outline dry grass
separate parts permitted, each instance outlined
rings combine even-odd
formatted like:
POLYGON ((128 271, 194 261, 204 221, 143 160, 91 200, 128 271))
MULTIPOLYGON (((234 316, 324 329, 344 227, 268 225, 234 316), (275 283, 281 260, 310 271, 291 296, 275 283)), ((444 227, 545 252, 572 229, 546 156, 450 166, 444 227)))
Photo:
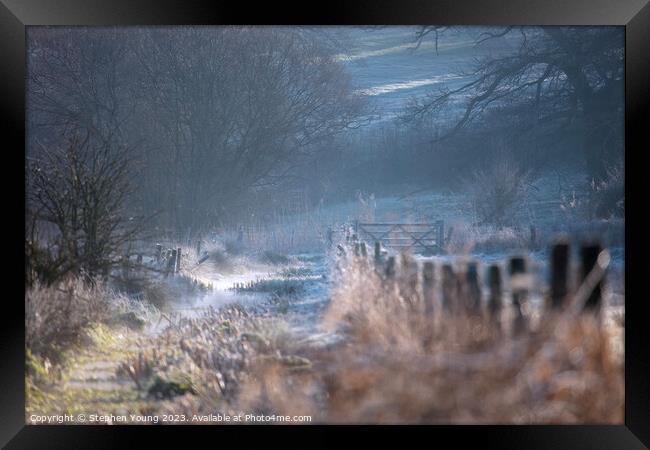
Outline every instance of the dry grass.
MULTIPOLYGON (((464 308, 463 285, 451 311, 442 308, 440 285, 433 286, 433 314, 426 313, 422 283, 402 270, 414 262, 405 256, 398 262, 397 275, 389 280, 378 274, 368 260, 341 261, 324 323, 345 337, 339 344, 318 347, 296 341, 283 320, 232 305, 217 310, 209 309, 196 318, 168 319, 169 327, 152 342, 153 348, 132 356, 119 366, 125 377, 130 377, 141 394, 157 396, 150 412, 182 414, 243 414, 310 415, 316 423, 443 423, 466 424, 505 423, 623 423, 623 341, 624 318, 621 312, 599 318, 588 314, 574 316, 568 311, 558 315, 527 309, 528 327, 524 333, 513 336, 513 312, 506 306, 498 319, 490 318, 484 306, 475 314, 464 308)), ((28 306, 34 307, 57 293, 46 291, 28 294, 28 306)), ((32 324, 32 333, 47 333, 32 324)), ((125 302, 117 310, 132 311, 125 302)), ((62 305, 69 296, 57 300, 62 305)), ((41 317, 32 311, 30 318, 41 317)), ((89 288, 79 285, 79 292, 89 288)))
POLYGON ((433 317, 424 314, 421 291, 410 289, 406 281, 397 277, 395 282, 386 282, 365 263, 353 262, 345 267, 327 315, 328 322, 342 330, 347 337, 346 343, 336 350, 312 352, 315 370, 305 373, 293 374, 273 364, 250 379, 241 396, 243 407, 263 406, 266 412, 301 414, 312 414, 317 422, 344 423, 623 423, 623 356, 614 341, 622 337, 620 325, 611 324, 603 325, 593 315, 582 315, 572 320, 562 316, 544 315, 537 321, 530 317, 530 329, 516 338, 512 337, 509 310, 504 311, 500 328, 484 314, 470 315, 463 313, 445 314, 437 301, 433 317))
POLYGON ((93 323, 105 319, 110 295, 102 284, 89 285, 78 278, 71 277, 50 286, 44 286, 37 282, 25 292, 25 327, 26 347, 35 356, 39 356, 55 362, 61 352, 75 343, 82 337, 85 329, 93 323))
POLYGON ((309 364, 294 353, 294 346, 289 338, 289 333, 281 321, 249 312, 239 305, 234 304, 215 310, 210 308, 199 317, 191 319, 182 319, 170 325, 158 340, 157 354, 160 361, 156 369, 164 371, 167 365, 182 368, 182 375, 191 382, 192 394, 183 395, 161 405, 161 412, 191 415, 196 414, 225 413, 236 414, 241 388, 253 375, 264 372, 259 368, 275 364, 291 369, 309 364))

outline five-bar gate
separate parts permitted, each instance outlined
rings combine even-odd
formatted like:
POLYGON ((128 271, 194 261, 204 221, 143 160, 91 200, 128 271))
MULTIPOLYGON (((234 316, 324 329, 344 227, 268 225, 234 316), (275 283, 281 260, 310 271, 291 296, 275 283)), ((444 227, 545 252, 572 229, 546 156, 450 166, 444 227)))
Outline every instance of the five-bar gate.
POLYGON ((356 222, 356 229, 359 239, 371 242, 380 242, 384 247, 391 248, 401 251, 407 250, 418 251, 436 254, 444 253, 444 223, 441 219, 433 223, 366 223, 356 222))

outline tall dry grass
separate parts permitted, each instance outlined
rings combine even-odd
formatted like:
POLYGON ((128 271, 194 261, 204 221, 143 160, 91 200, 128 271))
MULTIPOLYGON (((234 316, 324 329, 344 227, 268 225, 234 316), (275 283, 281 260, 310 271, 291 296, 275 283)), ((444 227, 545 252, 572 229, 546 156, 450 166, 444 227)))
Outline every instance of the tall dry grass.
MULTIPOLYGON (((434 315, 425 314, 421 284, 414 290, 408 276, 388 281, 377 274, 368 262, 356 260, 344 265, 326 317, 327 322, 346 335, 345 343, 337 349, 304 351, 314 362, 314 369, 307 373, 292 374, 275 364, 262 369, 242 387, 241 408, 258 408, 279 414, 312 414, 315 421, 331 423, 453 423, 474 424, 499 423, 623 423, 623 356, 617 343, 622 337, 620 325, 591 314, 556 313, 530 314, 526 332, 513 336, 512 313, 507 307, 497 323, 482 310, 471 314, 459 306, 451 314, 443 311, 438 292, 434 292, 434 315)), ((461 305, 465 299, 461 296, 455 300, 461 305)))
POLYGON ((82 337, 83 333, 92 323, 106 318, 111 294, 101 283, 90 284, 77 277, 69 277, 47 287, 37 281, 25 291, 25 328, 26 348, 33 354, 56 362, 62 351, 74 344, 82 337))

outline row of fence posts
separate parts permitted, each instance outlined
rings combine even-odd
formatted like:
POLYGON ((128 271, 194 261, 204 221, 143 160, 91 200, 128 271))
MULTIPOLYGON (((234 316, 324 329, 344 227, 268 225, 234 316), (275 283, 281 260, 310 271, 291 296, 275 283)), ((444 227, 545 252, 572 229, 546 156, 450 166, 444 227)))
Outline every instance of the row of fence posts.
MULTIPOLYGON (((157 265, 162 266, 165 274, 165 276, 173 275, 179 273, 181 269, 182 252, 180 247, 174 248, 163 248, 163 244, 157 243, 155 245, 154 258, 157 265)), ((128 255, 124 255, 122 258, 122 269, 124 277, 128 277, 129 271, 132 267, 130 264, 130 259, 128 255)), ((201 256, 199 263, 204 262, 207 258, 207 252, 201 255, 202 240, 196 240, 196 251, 198 256, 201 256)), ((137 267, 141 266, 143 262, 143 255, 139 252, 136 256, 137 267)))
MULTIPOLYGON (((449 262, 442 263, 440 273, 441 307, 447 313, 456 313, 463 311, 471 315, 482 315, 484 302, 478 262, 469 261, 455 269, 453 264, 449 262)), ((549 265, 550 280, 546 306, 552 311, 561 311, 567 304, 571 292, 570 285, 570 244, 565 240, 559 240, 551 246, 549 265)), ((380 242, 374 242, 373 268, 385 283, 397 282, 399 276, 400 288, 404 298, 415 298, 417 290, 419 266, 416 260, 406 254, 402 254, 399 274, 397 260, 395 256, 385 257, 380 242)), ((510 301, 513 313, 512 322, 512 330, 515 335, 528 329, 528 316, 524 311, 531 285, 527 258, 520 256, 509 257, 506 265, 510 281, 510 301)), ((504 294, 502 266, 497 263, 490 263, 486 271, 486 283, 488 292, 486 304, 486 312, 493 323, 500 325, 504 294)), ((421 273, 422 293, 425 315, 432 316, 434 312, 435 265, 433 261, 426 261, 422 264, 421 273)), ((576 280, 583 284, 596 265, 603 248, 599 242, 583 243, 580 250, 580 269, 576 280)), ((585 300, 583 309, 597 312, 601 310, 604 276, 601 276, 585 300)), ((353 240, 349 245, 353 251, 354 259, 370 267, 366 243, 353 240)), ((346 257, 346 248, 342 245, 337 245, 339 256, 346 257)))

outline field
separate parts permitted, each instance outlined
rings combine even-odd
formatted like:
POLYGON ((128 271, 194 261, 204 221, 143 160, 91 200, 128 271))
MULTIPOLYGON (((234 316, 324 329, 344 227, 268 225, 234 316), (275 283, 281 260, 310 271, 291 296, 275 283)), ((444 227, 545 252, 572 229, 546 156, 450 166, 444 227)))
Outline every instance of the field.
MULTIPOLYGON (((227 240, 204 244, 204 259, 191 246, 182 247, 183 265, 179 273, 138 286, 130 300, 107 291, 101 293, 110 307, 87 325, 56 361, 44 350, 30 358, 27 417, 63 411, 73 415, 97 416, 96 421, 147 423, 180 414, 189 423, 221 423, 225 416, 284 423, 283 417, 303 416, 316 423, 621 423, 623 419, 623 375, 624 291, 615 283, 604 283, 601 314, 581 314, 578 277, 571 277, 571 297, 563 310, 548 309, 548 251, 529 252, 522 323, 511 300, 519 285, 507 274, 508 254, 518 255, 516 250, 468 252, 460 256, 432 256, 383 254, 380 261, 354 256, 355 245, 341 241, 345 256, 336 250, 293 254, 254 250, 242 244, 241 248, 227 240), (495 315, 487 268, 495 264, 503 271, 501 307, 495 315), (479 305, 467 307, 476 297, 475 285, 468 281, 466 265, 471 259, 478 262, 479 305), (449 263, 457 275, 455 284, 450 288, 443 272, 449 263), (386 269, 388 255, 394 255, 394 272, 386 269), (427 263, 433 266, 432 278, 422 273, 427 263)), ((78 285, 63 291, 75 299, 87 295, 78 285)), ((610 275, 616 264, 615 257, 607 262, 610 275)), ((257 249, 265 236, 260 234, 254 244, 257 249)), ((493 233, 493 241, 509 241, 493 233)), ((145 264, 154 265, 154 258, 144 258, 145 264)), ((568 270, 578 272, 574 261, 568 270)))

